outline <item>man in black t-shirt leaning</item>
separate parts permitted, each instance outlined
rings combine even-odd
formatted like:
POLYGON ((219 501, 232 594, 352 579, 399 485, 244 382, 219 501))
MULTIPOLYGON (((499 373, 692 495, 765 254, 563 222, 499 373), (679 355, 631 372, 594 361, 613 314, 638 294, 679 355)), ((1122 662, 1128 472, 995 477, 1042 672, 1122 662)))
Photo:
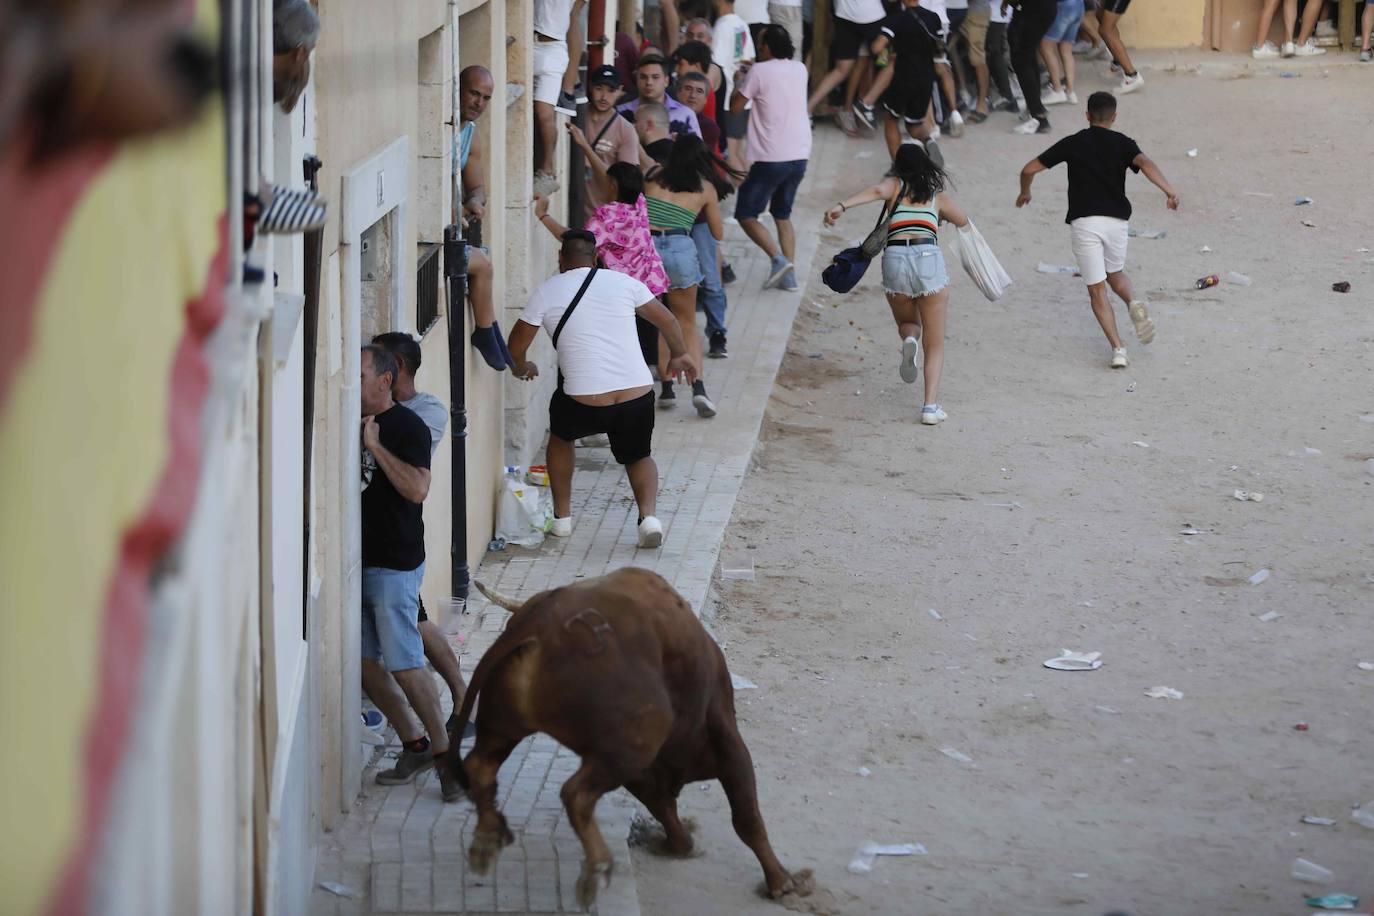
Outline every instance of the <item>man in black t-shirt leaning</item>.
POLYGON ((1070 225, 1072 246, 1082 280, 1087 283, 1092 309, 1112 347, 1111 368, 1125 368, 1128 364, 1126 350, 1118 334, 1115 319, 1107 292, 1108 285, 1126 304, 1141 345, 1150 344, 1156 332, 1145 303, 1136 299, 1124 269, 1132 206, 1125 193, 1126 169, 1141 172, 1166 195, 1166 205, 1171 211, 1178 208, 1180 200, 1165 177, 1133 139, 1112 129, 1116 116, 1117 102, 1109 92, 1094 92, 1087 102, 1088 128, 1064 138, 1024 166, 1020 174, 1020 194, 1016 202, 1018 209, 1031 201, 1030 187, 1035 174, 1065 162, 1068 167, 1068 212, 1065 221, 1070 225))
MULTIPOLYGON (((362 604, 361 623, 362 687, 396 730, 404 748, 395 768, 376 774, 381 785, 405 784, 440 761, 448 749, 448 738, 436 687, 425 665, 425 654, 417 622, 425 556, 422 505, 430 486, 430 429, 414 412, 393 400, 392 387, 399 371, 394 357, 384 348, 368 344, 361 351, 362 463, 362 604), (387 671, 395 678, 424 727, 419 730, 384 682, 387 671)), ((457 800, 463 793, 444 765, 439 766, 441 791, 445 801, 457 800)))

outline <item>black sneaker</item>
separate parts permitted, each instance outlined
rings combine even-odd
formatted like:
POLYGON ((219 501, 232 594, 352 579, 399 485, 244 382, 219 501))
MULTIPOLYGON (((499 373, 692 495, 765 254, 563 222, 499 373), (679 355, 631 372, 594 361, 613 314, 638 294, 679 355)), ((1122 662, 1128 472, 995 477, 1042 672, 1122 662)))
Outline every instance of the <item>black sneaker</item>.
POLYGON ((1038 125, 1035 134, 1047 134, 1051 132, 1051 126, 1047 117, 1043 119, 1038 119, 1038 125))
POLYGON ((724 359, 731 354, 725 348, 725 331, 711 331, 711 349, 706 352, 707 356, 712 359, 724 359))
POLYGON ((699 380, 693 383, 693 405, 701 418, 713 418, 717 412, 713 403, 706 394, 704 382, 699 380))
POLYGON ((736 275, 731 264, 727 262, 721 265, 721 276, 722 284, 726 285, 734 283, 736 279, 736 275))
POLYGON ((876 128, 876 115, 874 107, 866 104, 861 99, 857 99, 852 108, 854 114, 861 123, 871 130, 876 128))
MULTIPOLYGON (((470 718, 465 726, 461 741, 474 737, 476 731, 474 722, 470 718)), ((446 723, 446 732, 452 740, 454 730, 457 724, 458 718, 456 713, 451 714, 446 723)), ((583 440, 578 440, 579 446, 583 440)))
POLYGON ((563 114, 569 117, 576 117, 578 102, 574 95, 570 93, 560 91, 559 97, 555 107, 556 112, 563 114))
POLYGON ((1007 112, 1015 114, 1019 112, 1019 107, 1014 99, 1003 99, 993 106, 993 111, 1007 112))
POLYGON ((658 400, 658 405, 659 409, 667 410, 675 407, 677 402, 672 383, 670 382, 664 382, 658 400))
POLYGON ((390 786, 408 784, 413 782, 416 776, 434 767, 435 759, 428 746, 422 751, 403 750, 394 768, 378 772, 375 779, 377 784, 390 786))

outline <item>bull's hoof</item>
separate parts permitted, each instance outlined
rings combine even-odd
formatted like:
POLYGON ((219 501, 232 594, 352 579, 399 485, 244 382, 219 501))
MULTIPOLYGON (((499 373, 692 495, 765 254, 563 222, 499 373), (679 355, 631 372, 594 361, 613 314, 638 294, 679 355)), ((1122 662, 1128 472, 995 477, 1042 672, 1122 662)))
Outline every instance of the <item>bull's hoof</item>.
POLYGON ((774 887, 770 886, 768 890, 768 895, 775 900, 790 896, 804 897, 809 896, 816 890, 812 869, 805 869, 795 873, 784 873, 785 878, 774 887))
POLYGON ((493 863, 502 848, 514 842, 513 834, 503 822, 496 831, 477 831, 468 852, 469 865, 473 872, 480 875, 489 873, 493 863))
POLYGON ((588 911, 597 900, 599 879, 604 874, 605 884, 609 888, 613 866, 613 862, 599 862, 595 864, 584 861, 582 869, 576 887, 578 904, 584 911, 588 911))

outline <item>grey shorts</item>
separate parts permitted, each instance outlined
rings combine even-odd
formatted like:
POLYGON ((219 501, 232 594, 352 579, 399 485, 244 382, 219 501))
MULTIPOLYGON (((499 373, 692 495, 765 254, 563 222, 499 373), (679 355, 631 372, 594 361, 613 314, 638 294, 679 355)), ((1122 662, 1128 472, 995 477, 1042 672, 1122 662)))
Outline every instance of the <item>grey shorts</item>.
POLYGON ((945 288, 949 282, 943 254, 939 246, 934 244, 914 246, 891 246, 884 250, 881 263, 883 282, 886 291, 912 297, 919 297, 935 293, 945 288))

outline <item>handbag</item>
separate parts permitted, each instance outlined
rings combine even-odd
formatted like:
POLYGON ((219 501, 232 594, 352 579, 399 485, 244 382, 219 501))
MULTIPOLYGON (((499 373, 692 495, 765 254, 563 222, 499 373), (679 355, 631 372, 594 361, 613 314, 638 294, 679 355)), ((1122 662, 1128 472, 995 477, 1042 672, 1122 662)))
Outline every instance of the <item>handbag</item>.
POLYGON ((886 202, 873 230, 869 233, 860 247, 866 257, 872 259, 880 255, 886 246, 889 215, 895 210, 897 202, 905 196, 906 186, 903 181, 894 197, 886 202))

